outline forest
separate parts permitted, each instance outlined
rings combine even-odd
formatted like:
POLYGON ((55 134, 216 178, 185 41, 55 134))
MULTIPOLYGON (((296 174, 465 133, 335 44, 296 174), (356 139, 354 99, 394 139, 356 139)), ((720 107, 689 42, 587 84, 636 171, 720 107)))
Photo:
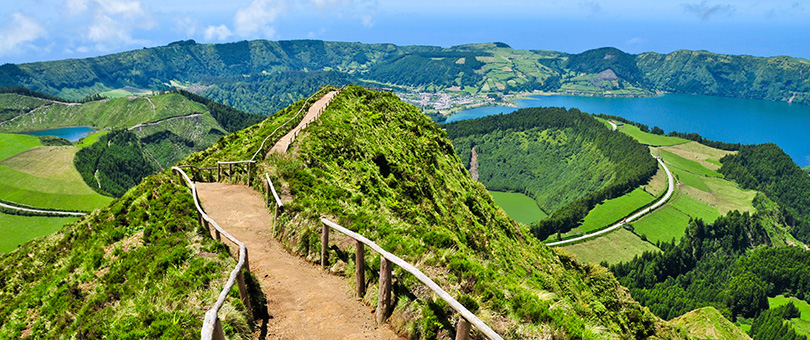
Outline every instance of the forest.
POLYGON ((767 143, 758 145, 743 145, 737 154, 725 156, 721 161, 723 165, 719 170, 726 178, 736 181, 743 188, 757 190, 764 193, 782 207, 785 217, 793 227, 791 234, 798 239, 806 243, 810 243, 810 178, 783 150, 773 143, 767 143))
POLYGON ((120 197, 130 188, 138 184, 145 177, 156 172, 158 168, 148 160, 143 147, 135 134, 127 130, 114 130, 100 138, 98 142, 82 149, 77 153, 74 159, 74 164, 84 180, 90 187, 104 195, 120 197))
POLYGON ((658 168, 656 161, 649 153, 648 149, 627 135, 613 132, 591 116, 576 109, 552 108, 528 108, 506 115, 496 115, 446 124, 447 134, 453 141, 464 162, 469 166, 469 148, 476 147, 479 151, 481 182, 491 190, 521 192, 536 200, 551 216, 532 225, 532 232, 542 240, 556 233, 563 233, 578 226, 580 222, 595 205, 603 200, 618 197, 645 183, 654 175, 658 168))
POLYGON ((265 117, 259 115, 247 113, 199 95, 180 89, 176 89, 169 92, 182 95, 190 100, 197 102, 206 106, 211 114, 223 128, 230 132, 234 132, 255 124, 261 122, 265 117))

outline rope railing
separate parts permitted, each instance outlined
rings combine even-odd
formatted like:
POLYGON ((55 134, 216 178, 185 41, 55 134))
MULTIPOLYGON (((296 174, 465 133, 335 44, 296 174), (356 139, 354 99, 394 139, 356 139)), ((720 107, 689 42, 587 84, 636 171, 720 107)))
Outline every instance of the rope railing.
POLYGON ((218 240, 221 240, 221 235, 239 247, 238 262, 231 272, 228 280, 219 295, 213 307, 206 312, 201 333, 201 340, 207 340, 212 339, 221 340, 225 339, 221 322, 218 317, 218 312, 224 304, 225 301, 234 284, 238 285, 239 294, 242 301, 249 313, 252 311, 250 300, 245 282, 244 276, 250 273, 247 249, 243 243, 231 235, 217 224, 218 223, 207 215, 201 206, 195 184, 187 175, 181 167, 173 167, 172 169, 191 190, 193 199, 199 216, 200 223, 210 231, 209 225, 213 226, 218 240))
POLYGON ((471 324, 488 338, 494 340, 502 340, 504 339, 433 281, 418 269, 395 255, 384 250, 378 245, 365 237, 335 223, 325 218, 319 219, 323 224, 322 234, 321 263, 324 268, 327 264, 327 254, 329 234, 329 228, 334 229, 348 236, 356 241, 356 256, 357 294, 361 299, 364 294, 365 288, 364 271, 365 273, 364 245, 371 248, 382 256, 381 264, 377 311, 377 323, 380 324, 385 321, 392 310, 391 297, 391 263, 395 264, 414 276, 447 303, 462 316, 458 325, 456 339, 467 339, 469 335, 469 329, 471 324))

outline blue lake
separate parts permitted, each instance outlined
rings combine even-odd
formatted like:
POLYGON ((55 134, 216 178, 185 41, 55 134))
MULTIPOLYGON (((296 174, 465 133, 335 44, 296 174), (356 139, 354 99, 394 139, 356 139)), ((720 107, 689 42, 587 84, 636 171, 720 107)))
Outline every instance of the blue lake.
POLYGON ((659 126, 667 132, 674 130, 681 132, 695 132, 708 139, 732 143, 755 144, 770 142, 775 143, 791 156, 796 163, 802 167, 810 165, 810 106, 769 101, 679 94, 669 94, 658 97, 642 98, 616 98, 561 96, 539 96, 517 101, 518 107, 482 107, 462 111, 447 118, 447 122, 476 118, 496 114, 513 112, 519 108, 545 106, 576 108, 589 113, 602 113, 619 116, 651 126, 659 126))
POLYGON ((71 127, 50 129, 33 131, 26 132, 22 132, 22 134, 32 135, 37 136, 54 136, 63 138, 67 139, 72 142, 78 141, 80 139, 87 136, 92 132, 95 131, 94 129, 86 126, 80 126, 76 127, 71 127))

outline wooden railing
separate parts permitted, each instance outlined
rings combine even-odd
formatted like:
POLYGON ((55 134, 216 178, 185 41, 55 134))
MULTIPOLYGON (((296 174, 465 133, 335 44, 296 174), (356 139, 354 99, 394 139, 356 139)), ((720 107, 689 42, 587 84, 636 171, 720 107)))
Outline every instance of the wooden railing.
POLYGON ((201 333, 201 340, 207 340, 212 339, 221 340, 225 339, 223 329, 218 314, 234 284, 237 284, 241 300, 250 314, 252 312, 252 308, 244 277, 250 273, 248 255, 245 245, 219 226, 216 221, 209 217, 201 206, 198 196, 196 187, 194 183, 180 167, 173 167, 172 169, 187 186, 191 189, 194 202, 197 210, 200 223, 211 233, 210 226, 213 226, 216 239, 221 241, 223 234, 227 240, 235 244, 239 249, 237 264, 230 274, 229 278, 212 308, 206 312, 201 333))
POLYGON ((327 254, 329 235, 329 228, 334 229, 348 236, 356 241, 356 273, 357 279, 356 292, 358 297, 362 298, 365 294, 365 272, 364 245, 371 248, 382 256, 380 272, 378 300, 376 312, 377 323, 382 324, 388 317, 392 311, 391 294, 391 279, 392 263, 397 265, 407 272, 413 275, 446 302, 462 317, 457 325, 456 340, 468 339, 471 324, 488 338, 494 340, 503 340, 503 338, 494 331, 438 285, 414 266, 393 254, 386 251, 370 240, 325 218, 320 218, 323 225, 321 240, 321 263, 325 268, 328 259, 327 254))

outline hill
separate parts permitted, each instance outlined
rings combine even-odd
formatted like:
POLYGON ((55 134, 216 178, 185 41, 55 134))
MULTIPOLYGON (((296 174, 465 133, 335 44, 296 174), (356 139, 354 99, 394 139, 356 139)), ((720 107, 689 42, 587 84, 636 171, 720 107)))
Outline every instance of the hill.
POLYGON ((86 96, 110 91, 135 93, 180 87, 242 110, 268 115, 317 90, 322 83, 344 84, 363 82, 393 87, 415 103, 426 102, 428 111, 438 120, 454 108, 512 100, 512 94, 545 91, 579 95, 624 96, 649 96, 661 91, 783 101, 806 104, 810 102, 810 69, 810 61, 791 57, 758 57, 725 55, 702 51, 677 51, 669 54, 645 53, 634 55, 612 48, 600 48, 577 54, 537 50, 516 50, 504 44, 492 43, 463 45, 446 48, 434 46, 399 46, 391 44, 368 44, 311 40, 279 41, 254 40, 222 44, 199 44, 187 41, 93 58, 0 66, 0 86, 22 86, 52 95, 78 100, 86 96), (444 94, 455 100, 432 96, 438 93, 444 94))
POLYGON ((521 192, 535 199, 540 207, 551 215, 550 219, 538 222, 532 228, 533 233, 542 240, 555 233, 564 233, 578 226, 580 221, 598 203, 604 200, 618 197, 647 182, 657 172, 657 163, 650 155, 647 148, 626 135, 613 132, 591 116, 576 109, 567 110, 560 108, 533 108, 520 110, 507 115, 497 115, 445 124, 448 135, 452 139, 464 163, 469 167, 472 147, 477 150, 478 178, 489 190, 521 192))
MULTIPOLYGON (((351 85, 343 90, 326 109, 321 118, 306 129, 287 154, 271 154, 257 166, 256 174, 268 173, 283 197, 292 197, 279 217, 281 224, 279 237, 289 250, 312 260, 319 252, 317 232, 321 227, 319 216, 325 216, 371 239, 411 263, 415 263, 447 289, 472 301, 484 318, 494 324, 497 331, 515 338, 531 338, 546 335, 586 339, 629 335, 635 337, 679 337, 674 331, 635 303, 602 267, 581 264, 566 255, 547 248, 531 235, 526 227, 511 220, 496 206, 483 185, 471 180, 445 134, 414 107, 403 103, 395 95, 371 92, 351 85)), ((414 278, 395 270, 397 276, 394 319, 399 331, 417 338, 433 338, 438 332, 451 331, 448 307, 420 291, 414 278)), ((187 161, 202 168, 220 159, 249 157, 278 123, 271 118, 265 122, 224 138, 207 150, 190 156, 187 161)), ((344 262, 345 249, 331 249, 330 261, 344 262)), ((352 277, 352 271, 346 270, 343 274, 352 277)))
POLYGON ((750 339, 750 337, 720 314, 714 307, 703 307, 689 312, 672 320, 672 323, 680 326, 687 330, 694 339, 717 340, 737 340, 750 339))

